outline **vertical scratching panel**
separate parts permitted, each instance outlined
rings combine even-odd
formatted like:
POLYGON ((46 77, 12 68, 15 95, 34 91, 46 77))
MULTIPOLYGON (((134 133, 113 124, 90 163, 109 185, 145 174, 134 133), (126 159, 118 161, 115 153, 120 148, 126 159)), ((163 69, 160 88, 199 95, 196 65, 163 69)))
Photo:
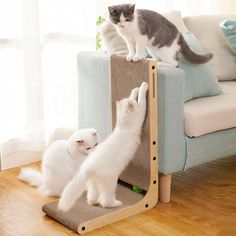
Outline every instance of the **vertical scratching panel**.
POLYGON ((116 108, 115 110, 116 101, 128 96, 133 88, 141 85, 143 81, 148 82, 149 88, 147 98, 147 114, 143 127, 140 147, 136 153, 133 160, 119 178, 127 183, 139 186, 147 191, 145 195, 133 192, 131 189, 120 184, 117 187, 117 198, 123 202, 123 205, 117 208, 105 209, 99 206, 91 206, 87 204, 85 195, 84 194, 68 212, 59 211, 57 207, 58 201, 43 205, 43 211, 52 218, 78 233, 82 234, 95 229, 150 209, 156 205, 158 198, 158 172, 157 127, 157 80, 156 65, 155 61, 144 60, 137 62, 127 62, 125 58, 113 55, 110 61, 110 85, 111 91, 113 128, 114 127, 116 118, 116 108))

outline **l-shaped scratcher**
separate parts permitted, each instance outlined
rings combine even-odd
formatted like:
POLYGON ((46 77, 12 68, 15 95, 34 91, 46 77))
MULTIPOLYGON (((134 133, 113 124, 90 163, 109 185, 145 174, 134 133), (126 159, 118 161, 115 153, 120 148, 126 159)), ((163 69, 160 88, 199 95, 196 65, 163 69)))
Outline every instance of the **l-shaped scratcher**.
POLYGON ((110 60, 110 82, 112 106, 112 119, 114 128, 116 117, 116 101, 128 96, 132 89, 141 85, 141 82, 146 81, 149 85, 147 104, 147 116, 143 126, 141 144, 135 155, 135 157, 122 174, 121 174, 117 189, 117 198, 123 202, 122 207, 106 209, 99 206, 91 206, 87 204, 85 195, 84 194, 68 212, 63 212, 57 209, 58 200, 43 206, 43 210, 47 215, 78 233, 82 234, 95 229, 120 220, 147 210, 153 208, 156 204, 158 200, 158 151, 157 126, 158 122, 157 109, 157 76, 156 61, 144 60, 137 62, 127 62, 125 58, 113 55, 110 60), (129 186, 135 185, 144 190, 140 193, 134 192, 129 186))

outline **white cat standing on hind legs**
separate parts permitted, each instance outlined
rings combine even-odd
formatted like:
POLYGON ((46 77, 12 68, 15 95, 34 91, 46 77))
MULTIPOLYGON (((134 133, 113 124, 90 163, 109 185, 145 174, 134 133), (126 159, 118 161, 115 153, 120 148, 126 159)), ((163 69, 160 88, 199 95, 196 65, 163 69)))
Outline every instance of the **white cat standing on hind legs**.
POLYGON ((42 173, 32 168, 22 168, 21 172, 17 178, 27 183, 32 186, 38 187, 40 191, 46 196, 60 196, 63 190, 66 185, 76 174, 81 165, 86 158, 89 153, 96 147, 100 140, 99 136, 96 131, 97 130, 90 128, 92 129, 81 129, 75 132, 70 136, 68 140, 58 140, 49 145, 45 152, 43 156, 42 163, 42 173))
POLYGON ((116 192, 118 177, 122 172, 134 156, 135 153, 140 143, 140 138, 142 126, 146 115, 146 94, 148 87, 147 83, 143 82, 140 88, 133 89, 129 98, 124 99, 117 103, 116 110, 117 108, 117 114, 116 125, 111 135, 94 150, 83 163, 77 175, 69 183, 65 188, 59 201, 58 208, 65 211, 69 210, 81 196, 87 189, 87 200, 88 204, 93 205, 99 204, 106 208, 117 207, 123 204, 120 201, 116 199, 116 192), (138 96, 138 102, 136 100, 138 96))
POLYGON ((184 39, 183 35, 178 30, 174 24, 158 13, 153 11, 142 9, 135 9, 135 4, 121 4, 121 5, 108 6, 110 20, 115 26, 120 35, 125 39, 129 52, 126 58, 129 61, 137 61, 144 58, 145 48, 153 58, 157 60, 159 65, 171 67, 177 67, 179 63, 177 59, 177 53, 181 52, 187 60, 191 62, 191 63, 200 64, 208 62, 213 56, 211 53, 200 55, 192 51, 184 39))

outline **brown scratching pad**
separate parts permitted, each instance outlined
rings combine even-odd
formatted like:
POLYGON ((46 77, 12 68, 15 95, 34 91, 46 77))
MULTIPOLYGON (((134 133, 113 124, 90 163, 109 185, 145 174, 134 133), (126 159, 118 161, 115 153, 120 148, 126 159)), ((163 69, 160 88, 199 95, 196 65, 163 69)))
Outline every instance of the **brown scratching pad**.
MULTIPOLYGON (((116 102, 124 98, 129 96, 132 89, 136 87, 140 87, 141 83, 146 80, 149 74, 149 61, 145 60, 133 63, 134 62, 128 62, 125 60, 121 60, 121 58, 116 56, 112 56, 110 64, 110 77, 112 78, 110 81, 112 100, 112 117, 113 127, 115 126, 116 118, 116 102)), ((139 147, 136 153, 134 158, 129 165, 120 176, 120 179, 130 184, 135 185, 143 189, 148 190, 150 177, 150 170, 149 147, 150 140, 149 135, 149 120, 145 119, 142 132, 142 143, 139 147)), ((148 103, 147 108, 148 110, 148 103)))
POLYGON ((87 228, 84 229, 83 222, 89 221, 102 216, 109 214, 113 212, 132 205, 141 200, 142 200, 143 196, 142 194, 136 193, 124 186, 118 184, 117 193, 117 198, 123 202, 122 206, 117 208, 103 208, 99 206, 91 206, 87 204, 86 199, 86 194, 84 194, 82 198, 78 200, 74 207, 67 212, 63 212, 57 209, 58 200, 51 203, 47 204, 43 206, 43 211, 49 216, 64 225, 76 232, 77 232, 79 225, 82 232, 87 228))
POLYGON ((149 82, 147 110, 147 116, 143 127, 141 144, 132 161, 121 175, 119 179, 131 185, 135 185, 147 191, 145 195, 133 192, 130 187, 124 186, 119 183, 117 189, 117 198, 123 202, 122 207, 106 209, 99 206, 89 206, 86 201, 86 195, 79 199, 72 209, 67 212, 59 211, 57 207, 58 201, 47 204, 43 206, 43 210, 47 215, 76 232, 82 234, 103 226, 142 212, 155 206, 158 198, 158 177, 157 172, 158 168, 157 131, 157 82, 156 63, 153 61, 144 60, 137 62, 128 62, 122 57, 113 55, 110 60, 110 82, 112 106, 112 119, 114 128, 116 117, 116 101, 129 96, 132 89, 140 86, 143 81, 149 82))

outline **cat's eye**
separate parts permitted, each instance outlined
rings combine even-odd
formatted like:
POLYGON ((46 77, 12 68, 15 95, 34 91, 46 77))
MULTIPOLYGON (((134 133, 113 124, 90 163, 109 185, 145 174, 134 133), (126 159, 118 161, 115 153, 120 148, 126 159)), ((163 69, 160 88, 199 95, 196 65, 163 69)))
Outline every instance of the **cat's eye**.
POLYGON ((117 12, 115 10, 110 13, 114 16, 118 15, 117 14, 117 12))
POLYGON ((86 150, 90 150, 92 148, 89 147, 87 148, 86 149, 86 150))
POLYGON ((131 21, 127 18, 127 19, 124 20, 127 22, 131 21))
POLYGON ((93 146, 97 146, 99 144, 97 143, 93 146))

